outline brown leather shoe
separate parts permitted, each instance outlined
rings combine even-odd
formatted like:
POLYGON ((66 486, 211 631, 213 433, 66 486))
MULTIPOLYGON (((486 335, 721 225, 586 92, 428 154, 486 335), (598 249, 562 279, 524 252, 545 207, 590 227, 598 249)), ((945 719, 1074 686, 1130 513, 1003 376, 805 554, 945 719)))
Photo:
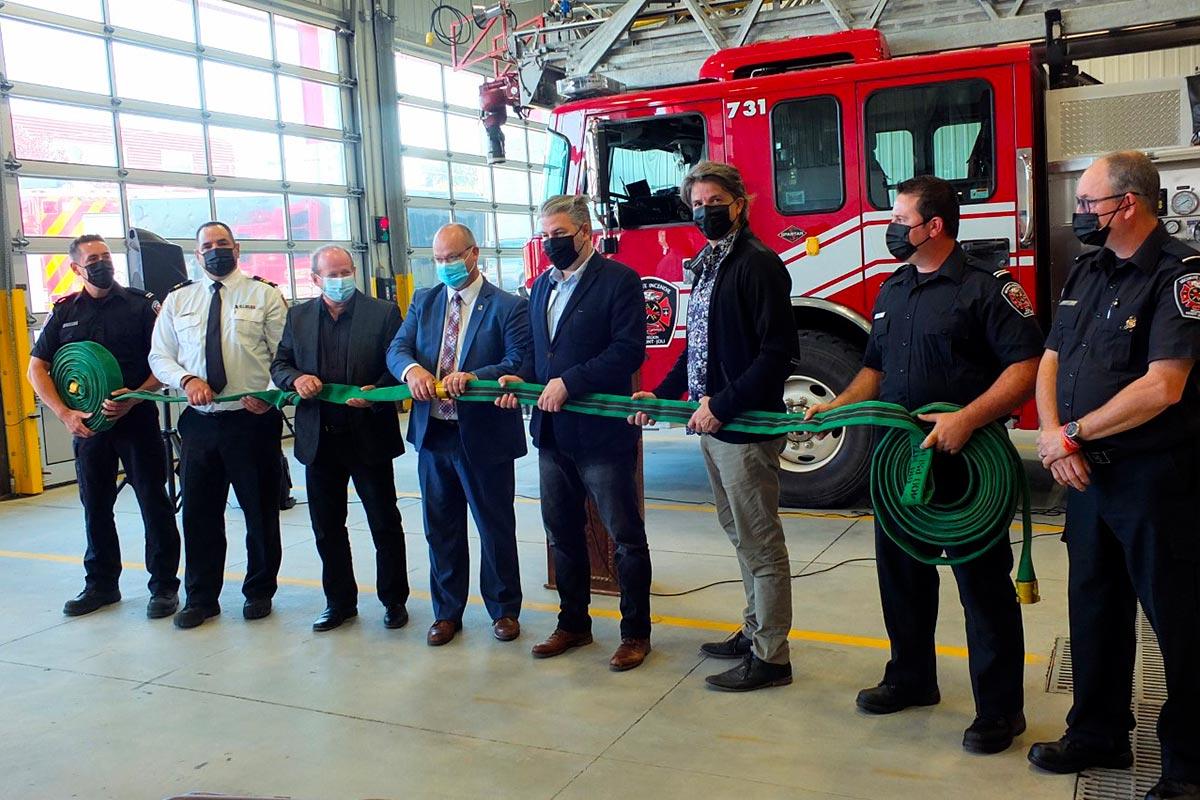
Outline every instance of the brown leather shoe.
POLYGON ((427 644, 430 646, 442 646, 452 641, 458 631, 462 630, 462 623, 448 620, 436 620, 431 626, 427 634, 427 644))
POLYGON ((494 621, 492 626, 494 637, 500 641, 511 641, 517 638, 520 634, 520 625, 518 619, 511 617, 503 617, 494 621))
POLYGON ((552 634, 544 641, 534 646, 531 651, 534 658, 546 658, 560 655, 573 648, 590 644, 594 641, 591 633, 573 633, 556 628, 552 634))
POLYGON ((610 660, 610 669, 614 671, 626 671, 641 665, 651 650, 651 644, 649 639, 623 638, 621 643, 610 660))

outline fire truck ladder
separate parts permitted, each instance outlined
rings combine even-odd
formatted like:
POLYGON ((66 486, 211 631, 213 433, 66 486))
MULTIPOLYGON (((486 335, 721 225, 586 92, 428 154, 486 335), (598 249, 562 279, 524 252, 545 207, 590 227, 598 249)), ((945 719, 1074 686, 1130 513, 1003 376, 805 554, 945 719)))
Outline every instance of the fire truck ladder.
MULTIPOLYGON (((553 87, 564 77, 567 96, 597 89, 595 81, 606 81, 614 88, 639 88, 693 82, 703 61, 715 51, 754 43, 858 29, 876 29, 884 33, 893 56, 1043 39, 1046 32, 1045 11, 1060 11, 1062 30, 1076 41, 1094 40, 1088 57, 1107 53, 1096 49, 1104 41, 1109 52, 1129 52, 1135 49, 1132 41, 1118 46, 1114 31, 1142 37, 1136 47, 1143 50, 1196 43, 1196 29, 1179 23, 1200 20, 1200 8, 1194 0, 922 0, 624 0, 620 2, 556 0, 551 11, 525 24, 505 29, 503 39, 489 55, 507 62, 520 75, 521 104, 552 105, 565 97, 553 87)), ((495 9, 509 9, 509 0, 500 0, 495 9)))

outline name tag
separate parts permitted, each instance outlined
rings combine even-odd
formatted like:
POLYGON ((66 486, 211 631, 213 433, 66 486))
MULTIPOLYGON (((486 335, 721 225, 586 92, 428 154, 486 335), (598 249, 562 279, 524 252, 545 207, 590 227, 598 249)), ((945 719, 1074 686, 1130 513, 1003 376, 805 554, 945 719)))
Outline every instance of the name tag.
POLYGON ((875 312, 873 319, 878 320, 885 318, 886 314, 886 312, 877 312, 876 314, 875 312))
POLYGON ((66 328, 79 325, 79 320, 74 321, 66 322, 62 324, 61 328, 66 328))
POLYGON ((1064 300, 1060 301, 1059 306, 1073 306, 1077 305, 1078 301, 1077 299, 1070 299, 1068 300, 1064 300))

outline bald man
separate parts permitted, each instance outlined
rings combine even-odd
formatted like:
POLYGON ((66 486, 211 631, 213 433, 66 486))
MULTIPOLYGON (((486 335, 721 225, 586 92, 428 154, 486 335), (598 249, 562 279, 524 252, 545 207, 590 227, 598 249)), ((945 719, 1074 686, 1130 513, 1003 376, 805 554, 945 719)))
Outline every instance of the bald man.
POLYGON ((395 384, 385 364, 386 347, 401 325, 400 312, 396 304, 371 297, 360 291, 353 257, 342 247, 325 246, 312 255, 313 283, 321 289, 321 296, 291 307, 271 374, 277 386, 297 392, 302 398, 295 415, 295 458, 305 465, 308 505, 318 551, 323 563, 322 581, 328 606, 313 624, 313 631, 330 631, 357 615, 357 590, 347 526, 347 487, 351 480, 363 505, 376 551, 376 586, 386 628, 401 628, 408 622, 406 603, 409 593, 403 528, 394 483, 392 460, 404 452, 395 403, 350 399, 344 406, 317 399, 325 384, 349 384, 366 389, 395 384))
POLYGON ((520 369, 531 347, 527 302, 488 283, 479 270, 479 249, 469 227, 452 223, 439 229, 432 244, 439 285, 416 293, 402 327, 389 347, 387 362, 393 376, 409 385, 415 401, 407 438, 419 450, 418 465, 431 567, 431 589, 435 619, 426 636, 429 646, 447 645, 461 628, 470 578, 466 512, 470 510, 480 534, 480 588, 496 640, 510 641, 518 637, 522 596, 515 533, 515 459, 526 454, 526 440, 520 411, 501 409, 489 403, 459 403, 454 400, 471 380, 492 380, 520 369), (450 397, 440 399, 435 392, 439 381, 450 397))

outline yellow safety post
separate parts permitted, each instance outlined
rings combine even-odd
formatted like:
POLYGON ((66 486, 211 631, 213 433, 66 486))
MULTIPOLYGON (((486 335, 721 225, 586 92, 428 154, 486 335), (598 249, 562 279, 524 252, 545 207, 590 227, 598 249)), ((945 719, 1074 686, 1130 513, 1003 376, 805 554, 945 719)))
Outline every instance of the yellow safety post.
POLYGON ((44 489, 40 446, 33 389, 26 378, 30 348, 26 310, 26 291, 22 287, 6 291, 0 289, 0 398, 3 408, 9 464, 12 474, 12 491, 19 495, 40 494, 44 489))

